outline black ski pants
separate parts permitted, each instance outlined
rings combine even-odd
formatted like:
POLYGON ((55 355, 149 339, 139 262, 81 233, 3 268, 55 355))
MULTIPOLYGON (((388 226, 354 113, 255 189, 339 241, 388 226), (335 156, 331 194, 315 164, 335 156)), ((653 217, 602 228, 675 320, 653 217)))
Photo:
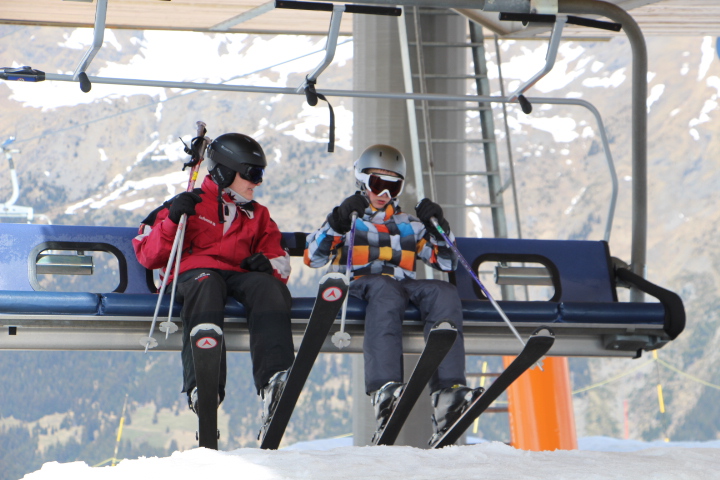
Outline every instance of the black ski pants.
POLYGON ((389 382, 403 382, 402 322, 409 301, 419 309, 424 326, 424 334, 426 339, 432 326, 440 320, 450 320, 457 328, 458 336, 451 349, 429 382, 430 392, 457 384, 466 384, 465 369, 465 353, 462 326, 463 319, 461 302, 455 286, 445 281, 430 279, 417 280, 413 279, 398 280, 386 275, 366 275, 353 280, 350 286, 350 295, 367 301, 365 320, 365 332, 363 348, 364 356, 366 394, 370 394, 389 382))
MULTIPOLYGON (((247 311, 250 346, 254 382, 258 393, 274 373, 290 368, 294 359, 294 349, 291 330, 291 295, 286 285, 272 275, 256 272, 240 272, 212 269, 194 269, 182 273, 178 279, 177 297, 182 304, 181 317, 183 324, 183 345, 181 354, 183 367, 183 392, 191 392, 196 382, 189 332, 196 326, 203 323, 213 323, 224 329, 224 308, 227 297, 231 296, 244 305, 247 311)), ((221 401, 224 397, 227 373, 225 345, 223 343, 219 389, 221 401)))

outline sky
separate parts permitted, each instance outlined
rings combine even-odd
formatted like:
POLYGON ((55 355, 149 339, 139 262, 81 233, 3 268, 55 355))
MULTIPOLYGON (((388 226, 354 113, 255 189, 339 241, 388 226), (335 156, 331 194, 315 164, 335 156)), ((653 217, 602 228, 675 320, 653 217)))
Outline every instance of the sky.
POLYGON ((276 451, 266 451, 255 448, 244 448, 226 452, 199 448, 175 453, 165 458, 144 458, 120 461, 117 465, 93 468, 82 462, 61 464, 56 462, 47 463, 38 471, 25 475, 22 480, 112 480, 119 479, 146 480, 170 479, 177 480, 294 480, 307 479, 318 480, 389 479, 438 480, 442 479, 525 480, 549 479, 616 480, 690 480, 714 478, 720 468, 720 441, 676 443, 627 441, 601 437, 590 437, 579 440, 580 450, 544 452, 533 452, 518 450, 499 442, 485 442, 472 445, 447 447, 439 450, 427 450, 404 446, 352 447, 350 438, 301 443, 276 451))

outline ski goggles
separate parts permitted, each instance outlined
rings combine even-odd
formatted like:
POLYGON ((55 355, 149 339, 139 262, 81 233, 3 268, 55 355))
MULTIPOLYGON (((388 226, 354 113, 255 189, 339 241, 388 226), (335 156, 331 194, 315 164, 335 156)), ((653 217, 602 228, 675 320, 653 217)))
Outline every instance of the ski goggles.
POLYGON ((402 192, 404 184, 404 179, 397 177, 388 175, 360 173, 357 178, 362 181, 368 189, 378 196, 382 196, 386 193, 392 198, 399 196, 402 192))
POLYGON ((241 164, 237 172, 240 176, 242 178, 254 184, 260 184, 263 180, 264 168, 256 165, 248 164, 241 164))

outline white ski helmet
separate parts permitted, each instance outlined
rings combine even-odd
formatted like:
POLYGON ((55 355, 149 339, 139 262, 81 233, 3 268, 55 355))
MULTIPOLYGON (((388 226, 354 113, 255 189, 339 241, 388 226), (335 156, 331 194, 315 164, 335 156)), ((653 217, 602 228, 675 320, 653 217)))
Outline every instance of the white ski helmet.
MULTIPOLYGON (((389 189, 390 196, 394 198, 401 193, 406 173, 406 162, 402 153, 397 149, 391 146, 381 144, 377 144, 366 148, 354 164, 354 170, 357 188, 364 193, 370 188, 367 170, 372 169, 380 169, 395 173, 403 180, 398 183, 399 189, 389 189)), ((371 188, 377 194, 381 194, 373 188, 371 188)))

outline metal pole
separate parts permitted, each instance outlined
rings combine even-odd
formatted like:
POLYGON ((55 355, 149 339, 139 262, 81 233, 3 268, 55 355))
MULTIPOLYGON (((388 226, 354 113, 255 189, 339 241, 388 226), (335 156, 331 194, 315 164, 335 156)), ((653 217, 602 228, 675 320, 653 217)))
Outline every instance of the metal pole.
MULTIPOLYGON (((564 13, 593 14, 601 15, 621 24, 629 40, 633 54, 632 83, 632 110, 631 119, 632 141, 632 222, 631 271, 644 278, 646 273, 647 225, 647 111, 646 105, 648 60, 647 49, 644 37, 637 23, 625 10, 614 4, 593 0, 558 0, 559 11, 564 13)), ((638 289, 632 286, 630 293, 630 302, 644 302, 644 294, 638 289)))
POLYGON ((78 81, 80 74, 86 71, 87 68, 103 44, 107 7, 107 0, 98 0, 96 8, 96 13, 94 31, 93 43, 90 49, 84 55, 76 69, 73 75, 73 80, 78 81))

